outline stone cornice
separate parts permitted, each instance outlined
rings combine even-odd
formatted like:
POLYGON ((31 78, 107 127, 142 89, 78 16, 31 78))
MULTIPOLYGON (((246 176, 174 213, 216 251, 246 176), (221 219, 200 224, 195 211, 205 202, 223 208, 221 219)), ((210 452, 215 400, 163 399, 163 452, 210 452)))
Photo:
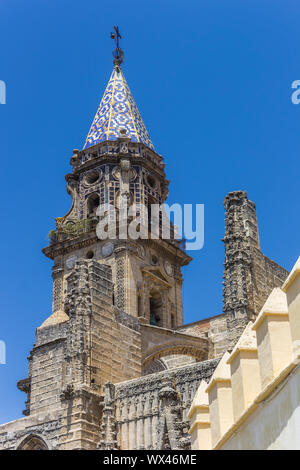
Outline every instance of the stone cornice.
MULTIPOLYGON (((94 229, 93 231, 85 233, 77 237, 70 238, 62 241, 52 243, 48 246, 42 249, 43 254, 51 259, 59 255, 62 255, 83 247, 87 247, 98 242, 105 242, 105 240, 99 240, 94 229)), ((159 245, 162 248, 176 256, 180 262, 181 266, 186 265, 193 259, 178 247, 172 243, 161 239, 157 240, 148 239, 150 240, 140 240, 139 243, 146 242, 153 246, 159 245)), ((124 250, 130 248, 137 241, 129 240, 115 240, 119 250, 124 249, 124 250)))

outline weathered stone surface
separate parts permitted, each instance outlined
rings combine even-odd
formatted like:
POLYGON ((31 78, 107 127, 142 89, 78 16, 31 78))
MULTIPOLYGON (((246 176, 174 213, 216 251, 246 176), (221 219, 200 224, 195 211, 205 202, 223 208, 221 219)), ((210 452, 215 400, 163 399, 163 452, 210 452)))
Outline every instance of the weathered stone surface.
POLYGON ((218 363, 218 359, 163 371, 137 379, 115 385, 115 422, 118 430, 118 448, 125 449, 182 449, 189 448, 190 444, 189 438, 187 433, 188 425, 187 413, 195 393, 201 380, 208 382, 218 363), (134 439, 135 435, 139 436, 138 442, 134 439))
POLYGON ((226 315, 228 331, 228 348, 232 349, 248 322, 255 319, 273 288, 281 286, 288 274, 286 270, 262 254, 260 250, 260 245, 255 204, 247 199, 247 192, 237 191, 227 194, 224 203, 226 212, 225 219, 225 234, 224 238, 225 252, 224 286, 223 290, 224 304, 223 310, 226 315))
POLYGON ((29 356, 28 377, 18 382, 18 387, 27 394, 25 418, 0 426, 0 448, 5 449, 169 449, 185 449, 190 447, 187 412, 201 380, 209 381, 220 357, 236 343, 247 323, 255 318, 271 290, 282 283, 287 274, 285 270, 264 256, 260 251, 255 207, 244 192, 230 193, 225 199, 226 216, 224 290, 224 313, 189 325, 183 325, 181 268, 192 260, 170 233, 170 239, 115 239, 101 240, 96 235, 96 205, 108 202, 118 209, 121 199, 133 202, 138 211, 144 203, 149 209, 152 203, 164 203, 168 193, 168 185, 161 157, 141 144, 116 140, 108 144, 104 142, 82 152, 76 151, 71 160, 74 172, 67 176, 67 189, 73 200, 72 208, 64 217, 56 219, 57 229, 44 253, 53 260, 53 313, 37 328, 35 344, 29 356))

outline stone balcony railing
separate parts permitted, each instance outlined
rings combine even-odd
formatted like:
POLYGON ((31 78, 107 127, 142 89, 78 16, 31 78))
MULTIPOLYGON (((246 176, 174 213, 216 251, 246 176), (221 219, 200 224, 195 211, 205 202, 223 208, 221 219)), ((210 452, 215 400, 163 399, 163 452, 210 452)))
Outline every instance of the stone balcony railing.
MULTIPOLYGON (((96 228, 98 221, 98 217, 94 217, 75 221, 77 222, 69 221, 63 225, 60 219, 56 219, 56 229, 53 233, 53 235, 50 239, 50 244, 54 244, 56 242, 61 242, 79 237, 79 236, 96 230, 96 228)), ((179 240, 174 237, 174 231, 171 227, 170 238, 165 240, 165 241, 170 244, 184 252, 185 252, 185 239, 179 240)), ((149 230, 149 239, 151 239, 151 234, 149 230)), ((117 231, 117 237, 118 235, 118 229, 117 231)), ((128 219, 128 224, 130 221, 128 219)))
POLYGON ((95 230, 98 222, 98 218, 89 218, 85 219, 79 220, 75 222, 71 222, 71 221, 61 225, 57 224, 57 228, 55 232, 55 237, 53 237, 52 243, 57 241, 61 242, 62 241, 67 240, 78 237, 83 234, 88 233, 95 230))

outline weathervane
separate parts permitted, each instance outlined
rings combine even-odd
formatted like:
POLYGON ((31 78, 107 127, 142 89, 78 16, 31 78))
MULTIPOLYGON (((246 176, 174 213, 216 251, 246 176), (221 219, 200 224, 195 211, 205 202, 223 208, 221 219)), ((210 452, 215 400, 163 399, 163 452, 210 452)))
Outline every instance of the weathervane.
POLYGON ((118 26, 114 26, 114 28, 115 32, 112 32, 111 35, 111 39, 114 39, 116 44, 116 48, 113 51, 114 63, 117 67, 118 66, 123 62, 123 55, 124 55, 122 50, 119 46, 119 39, 121 39, 121 35, 120 35, 118 26))

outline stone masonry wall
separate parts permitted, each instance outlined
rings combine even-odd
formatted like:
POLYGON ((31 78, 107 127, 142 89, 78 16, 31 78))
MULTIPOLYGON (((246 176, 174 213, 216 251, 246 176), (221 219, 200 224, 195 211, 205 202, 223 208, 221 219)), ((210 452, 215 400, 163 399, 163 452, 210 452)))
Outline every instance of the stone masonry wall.
POLYGON ((111 269, 96 262, 89 262, 89 283, 91 290, 92 313, 93 311, 91 331, 91 379, 93 386, 99 393, 103 393, 103 386, 106 381, 110 381, 113 383, 134 378, 141 375, 141 335, 138 320, 113 306, 113 285, 111 279, 111 269))
POLYGON ((117 382, 141 376, 141 357, 139 321, 112 306, 113 286, 111 280, 111 269, 94 261, 78 261, 69 276, 65 305, 69 315, 69 320, 56 324, 37 328, 36 344, 30 354, 29 377, 20 382, 20 388, 26 392, 29 399, 27 405, 27 417, 0 427, 0 448, 14 448, 30 433, 45 439, 49 448, 66 449, 95 449, 100 439, 100 429, 102 412, 103 386, 105 381, 117 382), (55 440, 51 431, 55 427, 55 440))
POLYGON ((205 319, 185 325, 176 331, 185 332, 189 334, 201 337, 204 335, 207 337, 209 346, 208 351, 208 355, 207 359, 213 359, 219 357, 226 351, 227 347, 227 325, 226 316, 223 314, 205 319))

